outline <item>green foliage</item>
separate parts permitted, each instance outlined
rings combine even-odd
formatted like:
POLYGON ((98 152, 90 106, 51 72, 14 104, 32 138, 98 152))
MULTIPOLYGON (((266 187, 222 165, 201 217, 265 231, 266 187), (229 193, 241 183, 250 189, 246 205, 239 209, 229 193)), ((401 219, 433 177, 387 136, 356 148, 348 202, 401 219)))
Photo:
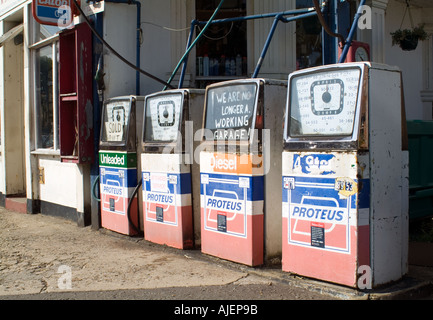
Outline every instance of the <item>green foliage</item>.
POLYGON ((431 218, 425 218, 420 220, 414 221, 410 221, 410 227, 409 232, 411 241, 424 242, 433 242, 433 219, 431 218))
POLYGON ((428 34, 426 33, 424 29, 424 25, 421 25, 416 27, 412 30, 408 29, 402 29, 404 30, 399 29, 394 32, 390 33, 392 37, 392 45, 399 45, 404 41, 408 39, 411 40, 420 40, 422 41, 427 39, 428 38, 428 34))

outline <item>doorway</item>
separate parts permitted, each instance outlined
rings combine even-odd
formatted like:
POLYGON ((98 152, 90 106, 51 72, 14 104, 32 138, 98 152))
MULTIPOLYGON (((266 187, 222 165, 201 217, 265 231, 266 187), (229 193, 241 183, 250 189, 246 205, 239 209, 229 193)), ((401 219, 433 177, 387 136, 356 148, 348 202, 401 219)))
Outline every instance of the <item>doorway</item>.
MULTIPOLYGON (((5 207, 13 210, 26 212, 26 178, 24 116, 24 48, 23 33, 21 32, 12 36, 4 41, 2 46, 3 54, 3 100, 3 109, 1 114, 2 138, 1 144, 2 158, 3 162, 5 207)), ((20 26, 23 22, 22 11, 7 18, 2 22, 4 33, 20 26)))

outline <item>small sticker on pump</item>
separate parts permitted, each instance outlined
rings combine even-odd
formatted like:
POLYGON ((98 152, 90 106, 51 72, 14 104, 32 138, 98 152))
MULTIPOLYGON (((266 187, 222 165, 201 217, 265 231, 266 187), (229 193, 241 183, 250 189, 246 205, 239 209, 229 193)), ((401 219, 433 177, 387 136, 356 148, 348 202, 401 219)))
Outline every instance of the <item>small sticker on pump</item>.
POLYGON ((335 190, 339 191, 340 196, 348 197, 357 193, 358 189, 357 187, 357 183, 352 179, 348 178, 336 178, 335 185, 335 190))

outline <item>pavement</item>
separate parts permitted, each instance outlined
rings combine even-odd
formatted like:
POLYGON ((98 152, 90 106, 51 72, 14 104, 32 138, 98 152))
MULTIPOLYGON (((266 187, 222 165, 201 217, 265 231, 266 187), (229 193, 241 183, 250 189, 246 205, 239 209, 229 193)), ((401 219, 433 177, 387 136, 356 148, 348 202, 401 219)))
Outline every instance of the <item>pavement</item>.
POLYGON ((203 254, 198 250, 179 250, 151 243, 139 237, 127 237, 104 229, 93 230, 89 227, 81 228, 71 221, 65 219, 39 214, 31 215, 0 208, 0 300, 24 299, 98 299, 102 296, 94 293, 111 292, 105 299, 191 299, 195 300, 208 299, 232 299, 333 300, 429 300, 433 299, 433 267, 410 265, 408 274, 399 281, 377 289, 361 291, 351 288, 291 274, 282 271, 279 264, 253 268, 203 254), (119 292, 129 291, 129 296, 121 296, 119 292))

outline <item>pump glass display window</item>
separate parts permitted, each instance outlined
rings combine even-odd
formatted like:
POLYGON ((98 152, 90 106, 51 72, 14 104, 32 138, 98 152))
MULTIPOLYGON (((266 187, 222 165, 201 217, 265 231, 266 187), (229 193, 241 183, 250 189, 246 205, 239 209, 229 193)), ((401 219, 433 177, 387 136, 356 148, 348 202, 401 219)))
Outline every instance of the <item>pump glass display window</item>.
POLYGON ((360 88, 361 70, 358 68, 339 68, 323 72, 313 72, 304 74, 300 74, 291 78, 290 83, 290 110, 289 137, 347 136, 351 136, 354 129, 356 110, 358 103, 358 97, 360 88))
MULTIPOLYGON (((226 79, 231 79, 247 75, 247 23, 243 21, 220 23, 210 25, 203 36, 196 45, 196 73, 197 87, 204 88, 209 84, 226 79)), ((215 19, 233 18, 235 17, 246 16, 246 0, 231 0, 225 1, 215 19)), ((220 1, 196 0, 196 20, 204 22, 208 21, 215 9, 218 5, 220 1)), ((197 36, 205 25, 201 25, 196 28, 196 34, 197 36)))
POLYGON ((144 142, 156 143, 167 142, 174 142, 178 139, 182 114, 183 96, 180 92, 176 94, 168 94, 152 96, 146 99, 145 122, 145 127, 144 142))
POLYGON ((102 121, 103 121, 101 141, 104 142, 126 145, 128 125, 130 117, 130 112, 131 104, 130 100, 119 100, 117 101, 111 101, 105 105, 104 110, 103 117, 102 121))
POLYGON ((50 44, 34 50, 33 52, 35 72, 34 74, 35 102, 35 113, 36 145, 37 149, 58 149, 58 107, 57 98, 58 100, 57 83, 58 80, 57 75, 57 41, 50 44))
MULTIPOLYGON (((297 69, 302 69, 322 65, 322 28, 317 16, 314 16, 296 21, 296 57, 297 69)), ((296 8, 298 9, 312 7, 312 0, 296 0, 296 8)))

